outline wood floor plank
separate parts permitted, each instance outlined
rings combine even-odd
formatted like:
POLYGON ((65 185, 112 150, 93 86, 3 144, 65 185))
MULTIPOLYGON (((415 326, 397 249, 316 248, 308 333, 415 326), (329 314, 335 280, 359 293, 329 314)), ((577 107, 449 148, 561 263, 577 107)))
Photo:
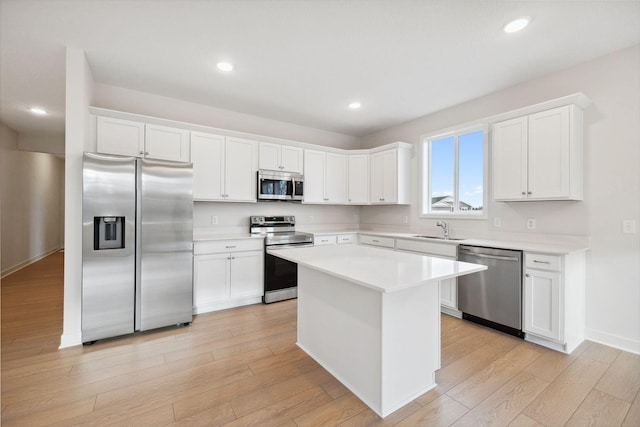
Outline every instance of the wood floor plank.
POLYGON ((522 372, 514 377, 478 405, 474 407, 455 423, 452 425, 458 427, 484 425, 507 425, 514 420, 521 411, 529 405, 549 384, 533 375, 522 372))
POLYGON ((362 411, 343 422, 338 425, 341 427, 389 427, 394 426, 409 416, 420 410, 423 407, 414 401, 406 405, 384 418, 381 418, 372 411, 366 409, 362 411))
POLYGON ((189 417, 167 424, 167 426, 182 427, 208 427, 214 425, 226 425, 236 419, 236 417, 229 401, 221 404, 213 406, 205 410, 192 415, 189 417))
POLYGON ((566 423, 607 369, 608 365, 589 359, 579 357, 530 404, 522 413, 543 424, 554 426, 566 423))
POLYGON ((237 419, 224 425, 227 427, 251 427, 256 426, 275 427, 279 427, 288 423, 292 423, 296 425, 293 419, 325 405, 334 400, 321 388, 316 386, 265 407, 237 419))
POLYGON ((154 427, 166 425, 175 422, 172 404, 168 404, 159 408, 155 408, 146 412, 138 413, 130 417, 108 424, 109 427, 128 427, 132 426, 141 427, 154 427))
POLYGON ((449 426, 470 410, 446 395, 442 395, 396 424, 399 427, 432 426, 449 426))
POLYGON ((226 384, 211 383, 206 387, 202 387, 191 389, 190 392, 174 400, 174 407, 176 420, 180 420, 205 410, 211 406, 225 402, 238 397, 286 380, 314 369, 318 366, 316 362, 309 358, 297 360, 287 365, 260 374, 254 375, 226 384))
POLYGON ((635 427, 640 426, 640 392, 638 392, 628 412, 622 425, 624 427, 635 427))
POLYGON ((497 359, 450 390, 447 394, 467 407, 472 408, 481 402, 510 379, 540 357, 543 354, 537 346, 524 342, 497 359))
POLYGON ((368 409, 364 403, 353 394, 349 394, 343 396, 315 409, 295 418, 294 421, 298 427, 326 425, 337 425, 363 410, 368 409))
POLYGON ((33 410, 14 417, 10 414, 2 413, 2 425, 6 427, 17 426, 22 427, 27 426, 31 427, 48 426, 60 421, 66 422, 69 418, 75 417, 79 415, 90 414, 94 408, 95 396, 90 396, 81 400, 49 407, 43 410, 33 410))
POLYGON ((242 417, 256 411, 286 399, 293 395, 298 394, 316 386, 316 384, 328 381, 332 376, 324 369, 319 367, 309 372, 302 374, 285 381, 281 382, 260 390, 237 397, 230 401, 235 412, 238 417, 242 417))
POLYGON ((587 425, 592 426, 606 425, 609 426, 620 426, 622 423, 631 405, 625 401, 597 390, 592 390, 565 425, 567 427, 579 427, 587 425))
POLYGON ((547 351, 538 359, 524 370, 527 372, 533 374, 546 381, 551 382, 556 378, 582 354, 590 345, 590 342, 585 341, 575 350, 569 355, 559 352, 551 351, 547 351))
POLYGON ((620 350, 597 343, 593 342, 581 353, 580 357, 584 357, 593 360, 597 361, 604 364, 610 365, 618 356, 622 352, 620 350))
POLYGON ((631 403, 640 389, 640 356, 625 352, 621 352, 613 362, 595 387, 596 389, 617 397, 631 403))
POLYGON ((507 426, 512 427, 545 427, 544 425, 530 418, 523 414, 520 414, 507 426))
POLYGON ((514 348, 523 341, 500 334, 502 335, 489 336, 485 341, 485 345, 479 348, 441 369, 436 372, 436 380, 440 388, 447 391, 454 387, 501 356, 514 348))

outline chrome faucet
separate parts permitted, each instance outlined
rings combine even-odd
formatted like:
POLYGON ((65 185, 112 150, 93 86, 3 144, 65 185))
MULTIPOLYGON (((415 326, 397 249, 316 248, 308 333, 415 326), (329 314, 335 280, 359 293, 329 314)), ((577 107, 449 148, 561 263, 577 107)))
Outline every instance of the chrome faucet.
POLYGON ((441 220, 437 222, 436 226, 442 227, 444 231, 444 238, 447 239, 449 238, 449 227, 447 223, 441 220))

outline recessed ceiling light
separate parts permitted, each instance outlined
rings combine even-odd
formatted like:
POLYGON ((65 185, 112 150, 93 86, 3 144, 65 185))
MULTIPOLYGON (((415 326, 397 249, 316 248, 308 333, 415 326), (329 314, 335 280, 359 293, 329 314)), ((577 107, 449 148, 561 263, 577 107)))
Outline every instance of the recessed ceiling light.
POLYGON ((48 112, 44 109, 39 107, 32 107, 28 110, 32 113, 38 115, 46 115, 47 113, 48 112))
POLYGON ((228 62, 218 62, 217 65, 218 70, 225 72, 231 72, 234 68, 233 64, 232 64, 228 62))
POLYGON ((361 103, 356 101, 349 103, 348 107, 353 110, 360 109, 361 107, 361 103))
POLYGON ((530 17, 524 16, 526 17, 521 17, 513 20, 508 23, 503 27, 503 31, 507 33, 512 33, 517 32, 527 27, 530 21, 530 17))

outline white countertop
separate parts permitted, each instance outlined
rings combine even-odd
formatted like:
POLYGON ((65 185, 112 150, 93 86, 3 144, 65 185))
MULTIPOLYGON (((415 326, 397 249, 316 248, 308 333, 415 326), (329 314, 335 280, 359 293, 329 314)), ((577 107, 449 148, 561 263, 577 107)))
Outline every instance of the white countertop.
POLYGON ((330 245, 310 247, 268 250, 268 253, 299 264, 381 292, 392 292, 426 284, 432 282, 484 270, 486 266, 409 253, 391 251, 368 246, 354 245, 330 245))
MULTIPOLYGON (((561 255, 576 252, 589 250, 589 244, 583 239, 569 239, 564 236, 548 236, 541 241, 507 240, 484 238, 475 238, 450 240, 415 237, 424 233, 406 233, 370 230, 310 230, 303 228, 299 231, 311 232, 315 236, 321 236, 341 234, 359 234, 429 242, 456 245, 460 244, 518 250, 530 252, 537 252, 561 255)), ((196 231, 194 235, 193 242, 204 241, 263 238, 263 236, 258 236, 247 233, 223 234, 196 231)))
POLYGON ((503 240, 484 238, 454 239, 449 240, 434 238, 427 238, 415 237, 418 235, 422 235, 427 233, 407 233, 367 230, 352 230, 326 231, 325 230, 312 233, 317 236, 339 234, 355 234, 368 235, 395 238, 455 245, 461 244, 506 249, 520 250, 530 252, 539 252, 559 255, 568 253, 585 251, 589 249, 589 244, 580 239, 569 239, 564 236, 553 237, 548 235, 544 241, 503 240))

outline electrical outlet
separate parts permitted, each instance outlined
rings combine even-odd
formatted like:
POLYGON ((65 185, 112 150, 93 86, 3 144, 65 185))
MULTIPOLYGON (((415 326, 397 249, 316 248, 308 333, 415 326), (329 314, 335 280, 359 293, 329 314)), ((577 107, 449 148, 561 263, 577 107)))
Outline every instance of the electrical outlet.
POLYGON ((313 216, 309 216, 309 223, 313 223, 314 222, 314 218, 313 216))
POLYGON ((495 217, 493 221, 493 224, 495 228, 499 228, 503 226, 502 225, 501 218, 499 217, 495 217))
POLYGON ((534 218, 528 218, 526 224, 527 229, 528 229, 532 230, 536 228, 536 219, 534 218))
POLYGON ((635 234, 636 232, 636 221, 631 219, 624 219, 626 220, 622 220, 622 232, 625 234, 635 234))
POLYGON ((217 225, 218 223, 218 216, 211 216, 211 224, 213 225, 217 225))
POLYGON ((407 217, 406 215, 402 217, 402 223, 404 224, 408 224, 408 215, 407 217))

